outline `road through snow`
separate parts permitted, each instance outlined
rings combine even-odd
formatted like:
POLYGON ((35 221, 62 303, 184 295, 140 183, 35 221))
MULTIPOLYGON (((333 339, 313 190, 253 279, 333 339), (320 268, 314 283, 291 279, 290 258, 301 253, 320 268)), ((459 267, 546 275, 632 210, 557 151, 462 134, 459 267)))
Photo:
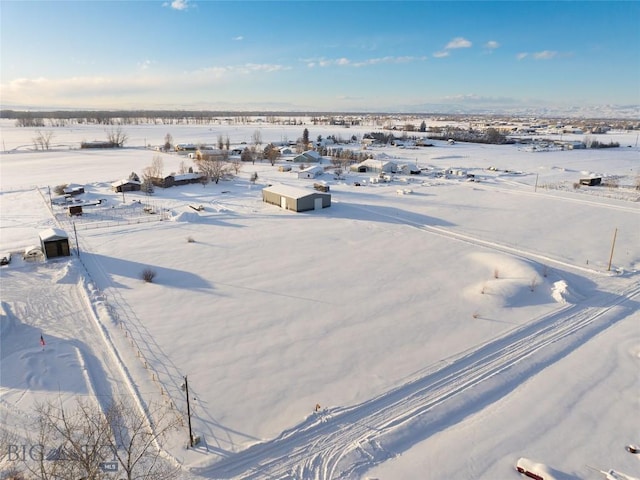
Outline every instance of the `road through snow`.
POLYGON ((399 387, 356 406, 322 411, 275 439, 262 443, 194 472, 211 478, 272 479, 311 479, 320 480, 357 478, 368 469, 398 453, 410 438, 416 439, 415 429, 419 429, 423 438, 440 428, 451 425, 461 416, 478 409, 514 388, 526 378, 570 352, 588 339, 638 308, 636 297, 640 296, 640 284, 636 283, 624 291, 615 294, 602 292, 580 304, 566 306, 554 313, 535 320, 481 346, 436 364, 399 387), (473 387, 473 395, 462 395, 473 387), (413 431, 403 439, 403 432, 413 431))

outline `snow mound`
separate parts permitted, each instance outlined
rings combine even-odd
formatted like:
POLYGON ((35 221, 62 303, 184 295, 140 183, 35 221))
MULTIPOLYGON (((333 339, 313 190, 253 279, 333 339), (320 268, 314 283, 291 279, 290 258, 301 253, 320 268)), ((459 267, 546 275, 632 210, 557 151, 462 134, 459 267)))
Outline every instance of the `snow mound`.
POLYGON ((575 303, 580 300, 578 295, 570 290, 565 280, 561 280, 554 282, 551 292, 552 297, 559 303, 575 303))
POLYGON ((532 262, 508 255, 483 252, 478 252, 470 255, 470 260, 467 277, 479 279, 472 284, 465 288, 465 296, 475 301, 482 297, 484 303, 489 302, 495 306, 502 306, 515 307, 529 305, 536 303, 553 302, 548 293, 547 280, 541 268, 532 262))
POLYGON ((54 274, 53 279, 55 283, 76 283, 78 276, 76 270, 72 268, 71 262, 67 262, 64 267, 60 269, 54 274))
POLYGON ((525 474, 527 477, 548 480, 557 480, 556 474, 554 470, 546 465, 541 463, 535 462, 527 458, 521 457, 516 464, 516 468, 520 473, 525 474))
POLYGON ((172 221, 179 222, 192 223, 196 223, 200 222, 200 216, 195 212, 181 212, 171 218, 172 221))

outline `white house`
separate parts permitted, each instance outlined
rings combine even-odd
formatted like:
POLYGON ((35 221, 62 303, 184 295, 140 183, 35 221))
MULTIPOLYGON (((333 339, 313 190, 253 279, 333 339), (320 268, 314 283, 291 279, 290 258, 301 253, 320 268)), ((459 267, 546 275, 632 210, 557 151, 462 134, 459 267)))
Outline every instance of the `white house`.
POLYGON ((310 179, 315 178, 323 174, 324 170, 322 166, 318 165, 315 165, 304 169, 298 172, 298 179, 310 179))

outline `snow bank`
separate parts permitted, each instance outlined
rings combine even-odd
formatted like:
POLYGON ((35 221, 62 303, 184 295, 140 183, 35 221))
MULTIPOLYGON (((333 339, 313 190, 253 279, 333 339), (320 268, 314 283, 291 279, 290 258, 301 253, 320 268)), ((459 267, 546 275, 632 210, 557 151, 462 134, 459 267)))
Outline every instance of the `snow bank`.
POLYGON ((559 303, 565 304, 566 303, 577 303, 580 299, 579 295, 577 295, 569 289, 568 285, 565 280, 560 280, 553 283, 553 286, 551 290, 551 294, 554 299, 559 303))
POLYGON ((176 222, 195 223, 200 222, 200 216, 195 212, 181 212, 171 218, 171 220, 176 222))
POLYGON ((529 459, 522 457, 516 463, 516 467, 517 471, 526 476, 538 480, 557 480, 557 478, 553 472, 553 470, 544 464, 535 462, 529 459))

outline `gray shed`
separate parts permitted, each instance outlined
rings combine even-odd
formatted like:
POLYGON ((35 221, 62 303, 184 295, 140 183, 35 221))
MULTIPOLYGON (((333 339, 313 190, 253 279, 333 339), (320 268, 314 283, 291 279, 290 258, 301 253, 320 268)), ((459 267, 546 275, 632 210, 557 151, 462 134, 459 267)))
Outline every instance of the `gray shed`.
POLYGON ((63 256, 70 256, 70 252, 68 236, 63 230, 55 228, 51 228, 40 232, 39 235, 43 252, 47 258, 53 258, 63 256))
POLYGON ((331 194, 322 192, 284 185, 274 185, 264 188, 262 191, 264 202, 280 206, 282 208, 299 212, 319 209, 331 206, 331 194))

